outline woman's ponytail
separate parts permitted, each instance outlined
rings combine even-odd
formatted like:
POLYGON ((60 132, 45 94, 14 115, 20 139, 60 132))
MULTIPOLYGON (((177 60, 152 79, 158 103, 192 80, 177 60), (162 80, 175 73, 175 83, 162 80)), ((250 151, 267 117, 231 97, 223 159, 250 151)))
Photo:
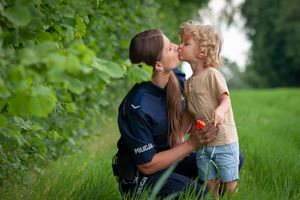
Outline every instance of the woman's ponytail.
POLYGON ((179 142, 179 136, 180 122, 181 102, 181 93, 179 83, 173 71, 172 71, 170 75, 166 90, 167 92, 167 101, 168 109, 169 129, 169 142, 171 146, 173 146, 177 143, 179 142))

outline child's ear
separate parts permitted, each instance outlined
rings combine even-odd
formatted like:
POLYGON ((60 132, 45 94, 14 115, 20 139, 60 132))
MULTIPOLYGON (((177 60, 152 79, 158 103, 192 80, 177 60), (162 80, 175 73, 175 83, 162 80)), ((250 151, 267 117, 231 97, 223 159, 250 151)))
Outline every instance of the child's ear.
POLYGON ((200 49, 199 49, 198 53, 198 57, 202 59, 206 58, 207 53, 207 49, 206 48, 202 48, 200 49))

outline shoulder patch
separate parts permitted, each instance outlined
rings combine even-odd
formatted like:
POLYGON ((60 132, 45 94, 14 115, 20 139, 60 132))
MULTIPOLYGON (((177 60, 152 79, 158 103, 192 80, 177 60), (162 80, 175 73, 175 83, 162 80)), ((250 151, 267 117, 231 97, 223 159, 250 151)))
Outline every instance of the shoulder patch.
POLYGON ((130 107, 134 110, 139 110, 141 107, 142 100, 144 96, 144 93, 140 91, 141 92, 139 92, 134 96, 130 105, 130 107))

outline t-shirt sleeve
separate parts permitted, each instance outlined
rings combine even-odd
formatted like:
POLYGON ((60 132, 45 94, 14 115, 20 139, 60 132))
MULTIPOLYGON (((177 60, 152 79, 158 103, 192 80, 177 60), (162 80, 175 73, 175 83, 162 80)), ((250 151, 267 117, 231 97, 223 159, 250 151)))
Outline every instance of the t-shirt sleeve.
POLYGON ((222 73, 215 69, 216 70, 211 70, 209 74, 209 82, 211 86, 213 92, 216 98, 219 99, 219 98, 222 94, 227 93, 229 96, 229 92, 224 75, 222 73))
POLYGON ((121 131, 126 144, 136 164, 143 164, 151 161, 153 157, 156 153, 155 146, 153 142, 153 137, 150 126, 150 122, 146 115, 140 110, 142 108, 131 108, 123 119, 122 126, 123 131, 121 131))

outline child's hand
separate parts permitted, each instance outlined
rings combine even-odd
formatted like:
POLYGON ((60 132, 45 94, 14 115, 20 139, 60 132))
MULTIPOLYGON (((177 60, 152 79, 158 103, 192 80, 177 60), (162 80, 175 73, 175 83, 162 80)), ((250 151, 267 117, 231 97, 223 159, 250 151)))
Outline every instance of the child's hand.
POLYGON ((217 134, 217 128, 212 125, 214 124, 210 123, 206 123, 206 124, 203 128, 199 129, 197 129, 194 125, 191 130, 190 137, 188 140, 195 148, 196 149, 198 149, 200 146, 205 145, 211 142, 216 138, 217 134))
POLYGON ((214 127, 215 127, 219 124, 223 123, 224 122, 224 118, 225 112, 224 112, 220 109, 217 108, 214 112, 213 115, 214 127))

